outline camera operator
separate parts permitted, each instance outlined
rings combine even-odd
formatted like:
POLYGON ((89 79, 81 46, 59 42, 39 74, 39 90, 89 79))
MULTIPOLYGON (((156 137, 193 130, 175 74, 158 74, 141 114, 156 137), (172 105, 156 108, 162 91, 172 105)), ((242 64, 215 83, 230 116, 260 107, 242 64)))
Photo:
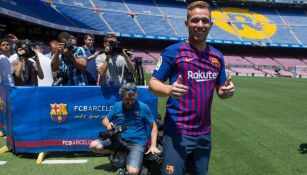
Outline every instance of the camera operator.
POLYGON ((125 72, 125 67, 127 67, 129 72, 130 72, 134 74, 135 73, 135 69, 134 65, 131 60, 131 59, 127 53, 127 50, 121 47, 119 42, 117 40, 117 36, 113 33, 109 33, 105 35, 104 40, 104 53, 100 55, 96 58, 96 65, 98 72, 100 76, 99 83, 101 85, 113 86, 114 85, 119 86, 125 82, 124 76, 125 72))
POLYGON ((115 146, 118 145, 122 146, 128 149, 128 153, 126 161, 126 166, 129 174, 138 174, 140 171, 142 163, 145 150, 145 144, 148 139, 147 126, 151 125, 151 145, 149 149, 145 154, 151 153, 153 154, 160 153, 156 146, 158 129, 154 119, 148 106, 140 101, 136 100, 138 93, 135 83, 128 83, 122 85, 119 91, 120 96, 121 94, 122 102, 117 102, 107 116, 102 121, 103 126, 110 130, 116 125, 120 125, 125 124, 127 129, 120 134, 120 138, 113 142, 109 139, 103 140, 96 140, 90 143, 90 149, 95 152, 102 153, 109 153, 111 149, 116 149, 115 146))
POLYGON ((70 33, 64 32, 63 32, 58 35, 59 44, 57 49, 52 57, 51 66, 53 72, 57 72, 57 79, 55 83, 54 81, 54 85, 70 85, 83 86, 88 84, 88 82, 86 76, 86 68, 87 62, 86 58, 79 58, 75 56, 75 52, 76 50, 74 45, 72 45, 69 41, 71 37, 70 33))
POLYGON ((16 87, 17 86, 38 86, 38 81, 37 76, 40 80, 44 78, 44 76, 37 53, 33 50, 35 46, 33 44, 30 40, 21 40, 17 43, 16 48, 16 52, 18 56, 18 59, 13 61, 12 63, 13 71, 13 75, 16 87))

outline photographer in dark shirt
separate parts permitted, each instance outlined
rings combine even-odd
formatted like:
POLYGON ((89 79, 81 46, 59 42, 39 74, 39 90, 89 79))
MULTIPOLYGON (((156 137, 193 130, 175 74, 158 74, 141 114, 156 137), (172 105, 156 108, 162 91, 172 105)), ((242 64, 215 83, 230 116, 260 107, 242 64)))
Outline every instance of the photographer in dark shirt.
POLYGON ((16 52, 18 56, 18 59, 12 62, 13 76, 15 83, 16 86, 38 86, 38 81, 37 77, 38 77, 43 80, 44 76, 37 53, 32 50, 36 47, 33 44, 30 40, 22 40, 17 43, 16 48, 16 52))
POLYGON ((88 82, 86 76, 86 70, 87 62, 86 58, 82 58, 82 57, 79 58, 75 56, 75 52, 76 50, 74 45, 72 45, 69 41, 71 37, 70 33, 64 32, 63 32, 58 35, 59 44, 57 49, 52 57, 51 67, 53 72, 57 72, 57 78, 56 83, 53 84, 56 85, 68 85, 83 86, 88 84, 88 82))

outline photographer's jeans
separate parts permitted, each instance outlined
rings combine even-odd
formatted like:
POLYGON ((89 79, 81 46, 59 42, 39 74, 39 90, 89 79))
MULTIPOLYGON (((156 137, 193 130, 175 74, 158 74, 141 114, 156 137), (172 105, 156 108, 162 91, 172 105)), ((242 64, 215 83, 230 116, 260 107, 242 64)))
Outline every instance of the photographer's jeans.
MULTIPOLYGON (((126 166, 128 167, 132 167, 136 168, 140 170, 142 166, 143 158, 145 151, 145 146, 143 145, 138 144, 130 142, 131 141, 127 141, 123 142, 120 142, 121 146, 122 146, 126 147, 129 151, 126 162, 126 166)), ((116 147, 118 147, 119 142, 115 143, 112 143, 109 139, 103 140, 99 140, 98 138, 97 142, 98 141, 102 144, 103 148, 112 150, 116 147)))

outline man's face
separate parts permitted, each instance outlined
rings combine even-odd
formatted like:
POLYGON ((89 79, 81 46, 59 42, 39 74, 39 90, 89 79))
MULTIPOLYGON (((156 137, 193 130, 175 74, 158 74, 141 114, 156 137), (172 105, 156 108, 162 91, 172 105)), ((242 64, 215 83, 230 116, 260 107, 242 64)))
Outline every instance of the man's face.
POLYGON ((109 38, 105 38, 104 41, 104 47, 110 46, 110 43, 117 41, 117 38, 115 37, 111 37, 109 38))
POLYGON ((195 8, 189 11, 188 12, 188 18, 185 22, 186 26, 188 27, 189 35, 189 39, 197 43, 205 41, 213 23, 211 22, 210 17, 211 15, 209 9, 205 8, 195 8))
POLYGON ((132 94, 134 93, 127 93, 122 96, 122 101, 125 108, 125 109, 129 109, 134 105, 136 100, 135 95, 132 94))
POLYGON ((0 49, 1 52, 5 53, 9 52, 10 48, 9 43, 7 41, 3 41, 1 44, 0 49))
POLYGON ((88 36, 84 41, 85 45, 90 48, 92 48, 94 44, 94 39, 92 37, 88 36))

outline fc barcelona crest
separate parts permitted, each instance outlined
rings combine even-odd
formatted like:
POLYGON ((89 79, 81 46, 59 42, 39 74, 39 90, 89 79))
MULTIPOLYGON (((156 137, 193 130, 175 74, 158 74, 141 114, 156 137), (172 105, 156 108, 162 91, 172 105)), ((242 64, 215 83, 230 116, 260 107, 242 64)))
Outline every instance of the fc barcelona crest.
POLYGON ((212 64, 217 67, 219 67, 220 63, 219 63, 218 59, 213 57, 214 58, 210 58, 212 59, 212 64))
POLYGON ((67 106, 67 104, 62 104, 63 103, 59 104, 50 104, 51 108, 50 115, 52 121, 57 123, 61 124, 67 121, 68 117, 67 106))
POLYGON ((167 174, 173 174, 174 172, 174 166, 170 165, 167 165, 166 170, 167 174))

